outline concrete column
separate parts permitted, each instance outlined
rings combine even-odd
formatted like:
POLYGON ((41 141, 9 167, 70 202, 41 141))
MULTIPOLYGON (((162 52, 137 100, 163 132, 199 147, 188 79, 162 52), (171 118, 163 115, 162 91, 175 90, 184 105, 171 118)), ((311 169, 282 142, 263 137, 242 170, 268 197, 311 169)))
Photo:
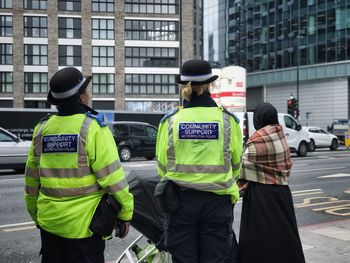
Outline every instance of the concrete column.
POLYGON ((194 44, 195 36, 194 38, 195 29, 195 25, 194 20, 195 22, 196 18, 193 6, 195 0, 181 0, 180 3, 181 3, 179 12, 181 13, 180 18, 181 41, 180 45, 182 46, 181 51, 181 55, 182 61, 179 63, 184 63, 186 60, 193 59, 196 57, 194 50, 195 45, 194 44))
POLYGON ((47 17, 48 21, 48 75, 49 81, 51 78, 58 69, 58 12, 57 1, 48 1, 47 17))
MULTIPOLYGON (((92 36, 91 23, 91 1, 85 0, 83 0, 81 4, 82 12, 81 14, 82 16, 81 20, 82 30, 82 71, 84 75, 91 76, 92 74, 92 44, 91 40, 92 36)), ((92 104, 92 80, 89 85, 87 90, 90 97, 89 105, 91 106, 92 104)))
POLYGON ((125 80, 124 73, 125 75, 124 66, 125 57, 124 38, 124 33, 125 29, 124 24, 124 6, 125 0, 121 0, 119 1, 115 1, 115 31, 115 63, 116 67, 115 74, 115 110, 125 110, 125 80))
POLYGON ((14 0, 13 3, 13 63, 13 96, 14 98, 13 103, 13 107, 17 107, 22 108, 24 107, 24 51, 23 36, 24 38, 23 29, 23 0, 14 0))

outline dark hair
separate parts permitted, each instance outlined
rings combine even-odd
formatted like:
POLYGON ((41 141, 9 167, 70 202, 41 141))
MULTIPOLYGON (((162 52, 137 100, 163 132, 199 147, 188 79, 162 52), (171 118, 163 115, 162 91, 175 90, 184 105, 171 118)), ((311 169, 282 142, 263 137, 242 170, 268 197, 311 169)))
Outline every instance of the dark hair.
POLYGON ((272 104, 268 103, 261 103, 255 108, 254 113, 253 121, 254 123, 254 127, 257 131, 258 130, 266 126, 271 125, 279 124, 278 119, 278 113, 276 109, 272 104))

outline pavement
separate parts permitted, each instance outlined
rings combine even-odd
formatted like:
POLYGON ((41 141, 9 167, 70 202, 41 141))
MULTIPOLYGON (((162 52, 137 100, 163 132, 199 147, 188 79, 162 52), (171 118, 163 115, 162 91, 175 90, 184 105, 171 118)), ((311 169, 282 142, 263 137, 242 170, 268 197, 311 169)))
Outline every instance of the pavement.
MULTIPOLYGON (((345 219, 347 220, 342 220, 318 224, 299 227, 299 233, 302 241, 305 258, 307 263, 350 263, 350 219, 345 219)), ((350 216, 350 212, 348 213, 350 216)), ((348 210, 350 211, 349 207, 348 210)))

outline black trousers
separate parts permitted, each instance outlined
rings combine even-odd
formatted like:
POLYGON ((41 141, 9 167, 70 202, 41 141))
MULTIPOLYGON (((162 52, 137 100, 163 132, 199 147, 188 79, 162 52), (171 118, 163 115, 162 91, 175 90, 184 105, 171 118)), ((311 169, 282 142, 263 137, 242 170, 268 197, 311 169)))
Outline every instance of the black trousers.
POLYGON ((209 192, 190 190, 179 190, 179 198, 182 205, 177 212, 169 215, 169 222, 167 234, 167 247, 172 256, 174 263, 199 263, 234 262, 229 259, 236 252, 232 251, 232 246, 236 246, 236 239, 232 230, 233 214, 233 207, 229 195, 219 195, 209 192))
POLYGON ((98 237, 92 237, 80 239, 69 239, 58 236, 41 229, 41 235, 42 247, 41 251, 42 257, 42 263, 104 263, 104 258, 105 240, 98 237))

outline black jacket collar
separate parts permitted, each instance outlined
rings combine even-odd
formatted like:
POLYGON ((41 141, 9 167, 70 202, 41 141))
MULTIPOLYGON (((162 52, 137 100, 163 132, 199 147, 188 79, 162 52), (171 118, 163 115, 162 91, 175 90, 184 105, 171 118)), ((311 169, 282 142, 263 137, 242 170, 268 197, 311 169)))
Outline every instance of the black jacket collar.
POLYGON ((192 94, 191 100, 189 101, 184 100, 184 108, 199 107, 218 107, 215 101, 210 97, 210 93, 208 92, 200 95, 192 94))
POLYGON ((88 106, 80 103, 73 103, 75 104, 70 104, 58 105, 57 108, 58 112, 58 116, 68 116, 81 113, 82 114, 84 114, 89 111, 90 112, 95 115, 96 115, 99 113, 88 106))

